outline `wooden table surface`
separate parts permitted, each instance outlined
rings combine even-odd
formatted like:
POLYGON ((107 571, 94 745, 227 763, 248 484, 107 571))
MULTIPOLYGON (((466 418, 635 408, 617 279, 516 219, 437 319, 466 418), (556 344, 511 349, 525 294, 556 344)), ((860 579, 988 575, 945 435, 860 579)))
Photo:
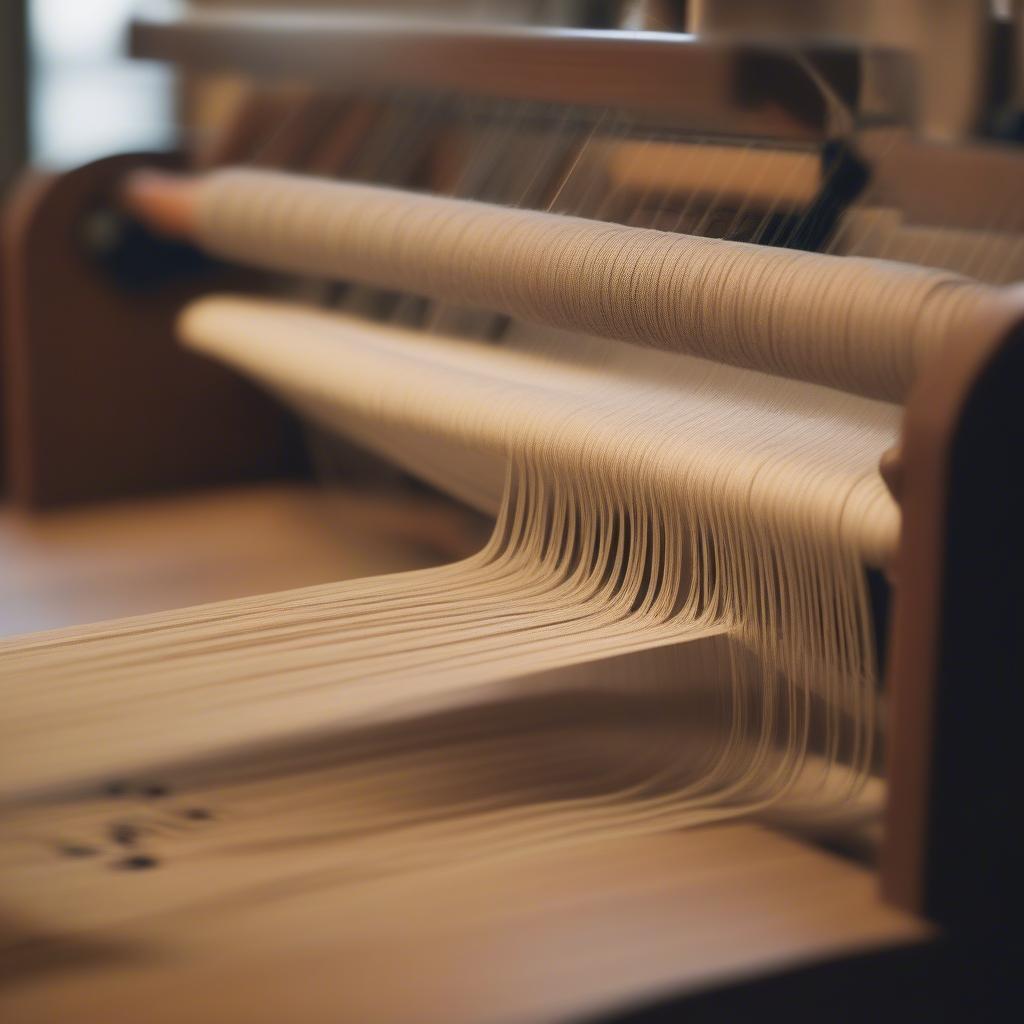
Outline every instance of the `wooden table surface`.
POLYGON ((278 484, 86 506, 29 517, 0 505, 0 636, 85 623, 208 602, 438 564, 469 553, 482 543, 482 525, 446 501, 421 495, 397 497, 382 493, 348 493, 299 484, 278 484))
MULTIPOLYGON (((197 823, 213 840, 170 832, 171 854, 156 871, 116 871, 116 848, 83 859, 56 856, 52 839, 6 844, 0 870, 0 1018, 16 1023, 229 1022, 489 1022, 570 1019, 656 998, 665 992, 697 991, 854 951, 897 948, 926 934, 918 922, 880 904, 871 870, 756 824, 730 824, 667 834, 602 840, 360 881, 323 871, 335 855, 322 842, 236 848, 217 840, 218 823, 197 823)), ((0 632, 13 633, 432 564, 465 554, 479 542, 479 524, 428 498, 397 502, 374 495, 329 495, 301 486, 275 486, 118 504, 25 519, 10 511, 0 512, 0 632)), ((125 811, 97 806, 66 808, 81 830, 125 811)), ((133 811, 174 819, 175 804, 133 811)))
MULTIPOLYGON (((827 853, 755 825, 730 825, 643 837, 589 842, 569 847, 352 884, 344 882, 343 859, 333 883, 323 870, 227 897, 188 901, 195 878, 245 871, 245 864, 229 852, 148 872, 116 872, 101 860, 39 861, 9 875, 0 902, 7 915, 7 986, 0 998, 0 1016, 11 1022, 218 1022, 333 1024, 340 1022, 493 1022, 573 1019, 682 991, 698 991, 863 950, 894 949, 925 934, 918 923, 878 902, 872 873, 827 853), (62 932, 60 906, 41 898, 35 914, 24 888, 33 868, 39 875, 63 873, 62 887, 81 896, 91 881, 94 904, 127 912, 119 926, 62 932), (146 914, 147 890, 178 893, 174 908, 146 914)), ((304 851, 283 845, 276 857, 294 868, 304 851)))

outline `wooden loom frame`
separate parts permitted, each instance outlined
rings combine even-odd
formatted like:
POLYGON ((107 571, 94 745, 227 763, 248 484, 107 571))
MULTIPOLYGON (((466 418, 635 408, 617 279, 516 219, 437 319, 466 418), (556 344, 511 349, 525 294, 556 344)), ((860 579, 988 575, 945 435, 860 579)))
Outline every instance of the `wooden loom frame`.
POLYGON ((139 166, 175 166, 176 159, 165 154, 125 154, 96 161, 60 175, 29 171, 14 191, 4 212, 2 237, 4 278, 0 283, 0 309, 3 313, 4 446, 7 496, 22 508, 41 509, 75 502, 302 473, 305 463, 296 419, 248 382, 183 350, 176 342, 173 319, 184 302, 213 287, 252 288, 260 277, 218 266, 181 246, 167 246, 117 217, 114 195, 122 175, 139 166), (101 237, 122 231, 127 238, 101 237))
MULTIPOLYGON (((902 528, 887 680, 893 706, 887 818, 880 879, 887 899, 957 930, 988 930, 1015 918, 1022 902, 1015 869, 1021 848, 1005 818, 1006 789, 992 780, 1012 780, 1015 685, 1024 681, 1020 609, 1024 499, 1014 461, 1024 440, 1024 420, 1015 408, 1024 374, 1024 293, 1009 290, 987 318, 925 374, 906 405, 902 528)), ((78 257, 51 259, 62 247, 72 254, 80 218, 129 169, 153 157, 114 157, 23 192, 11 209, 7 231, 9 307, 8 367, 13 409, 7 436, 16 498, 37 506, 119 492, 204 484, 220 479, 294 472, 299 464, 289 418, 240 382, 171 350, 171 316, 183 300, 225 272, 212 268, 151 290, 141 303, 102 284, 78 257), (83 388, 104 393, 108 419, 98 426, 89 415, 60 427, 60 418, 83 388), (162 373, 154 378, 137 346, 142 332, 169 356, 162 373), (195 441, 184 464, 139 456, 177 448, 184 429, 195 441), (196 416, 179 418, 181 394, 204 395, 196 416), (160 407, 122 401, 144 382, 160 407), (105 325, 83 349, 81 324, 105 325), (54 292, 65 296, 59 309, 49 299, 54 292), (102 450, 114 461, 96 462, 102 450)), ((678 43, 658 37, 612 39, 592 33, 540 32, 414 37, 378 23, 348 24, 342 34, 305 33, 302 66, 294 62, 296 47, 280 45, 273 21, 236 24, 214 18, 203 23, 137 24, 134 47, 140 55, 171 58, 190 52, 198 66, 257 70, 283 76, 338 67, 339 45, 348 57, 345 81, 363 80, 386 52, 404 68, 409 86, 428 76, 437 86, 478 90, 485 65, 484 91, 505 96, 525 53, 543 55, 520 98, 544 100, 563 88, 553 74, 551 53, 574 55, 568 101, 594 103, 628 100, 674 116, 703 123, 720 114, 738 63, 721 52, 687 42, 688 61, 678 61, 678 43), (612 54, 623 59, 598 87, 592 72, 612 54), (452 62, 453 48, 471 41, 478 49, 472 63, 452 62), (684 85, 710 81, 716 88, 685 95, 684 85), (646 69, 640 80, 629 76, 638 65, 646 69)), ((729 128, 806 141, 822 134, 821 112, 731 104, 729 128)))
POLYGON ((1024 287, 1006 289, 984 319, 970 327, 919 380, 906 407, 900 497, 902 520, 887 680, 893 706, 888 779, 889 791, 881 873, 883 892, 892 902, 956 929, 1001 930, 1017 919, 1023 900, 1018 868, 1024 848, 1015 812, 1016 731, 1024 679, 1024 555, 1021 526, 1024 521, 1024 420, 1019 407, 1024 391, 1024 287))

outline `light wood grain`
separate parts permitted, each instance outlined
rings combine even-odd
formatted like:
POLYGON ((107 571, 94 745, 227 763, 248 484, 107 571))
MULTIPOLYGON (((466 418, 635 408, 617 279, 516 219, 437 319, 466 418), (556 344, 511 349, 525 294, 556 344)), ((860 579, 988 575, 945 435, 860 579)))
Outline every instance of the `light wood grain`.
MULTIPOLYGON (((35 943, 23 943, 17 982, 0 1001, 10 1021, 209 1021, 424 1021, 471 1022, 570 1019, 672 991, 700 989, 856 950, 892 947, 924 936, 916 922, 879 904, 870 872, 755 826, 726 826, 638 839, 588 843, 524 857, 462 865, 352 886, 323 871, 294 875, 296 866, 311 849, 281 847, 275 855, 282 872, 293 871, 291 883, 258 887, 245 896, 207 900, 178 911, 140 916, 118 927, 58 939, 53 924, 36 924, 35 943)), ((96 880, 97 899, 143 904, 154 887, 174 888, 184 904, 190 873, 188 864, 144 873, 115 873, 95 861, 70 861, 57 870, 96 880)), ((237 856, 206 859, 207 870, 226 877, 240 868, 237 856)), ((40 876, 54 867, 39 862, 40 876)))
POLYGON ((437 564, 468 553, 479 541, 480 525, 445 502, 423 497, 396 497, 378 493, 346 494, 291 483, 227 489, 173 497, 102 504, 30 517, 0 507, 0 635, 8 635, 437 564))
MULTIPOLYGON (((276 766, 268 760, 237 775, 174 778, 166 795, 96 793, 6 807, 0 854, 0 1017, 17 1022, 218 1021, 415 1021, 476 1022, 565 1019, 650 999, 669 991, 699 990, 857 950, 890 948, 925 936, 917 921, 880 904, 872 871, 757 825, 729 825, 633 838, 575 841, 522 853, 454 847, 449 861, 388 867, 390 843, 409 851, 409 836, 469 783, 439 748, 435 767, 397 784, 372 785, 351 743, 276 766), (353 836, 354 824, 378 819, 400 821, 403 839, 383 832, 353 836), (126 871, 118 864, 136 853, 156 857, 153 869, 126 871), (126 823, 139 830, 138 842, 117 843, 111 828, 126 823), (66 856, 67 844, 88 847, 88 856, 66 856), (188 818, 197 806, 210 818, 188 818)), ((6 622, 46 624, 305 584, 442 560, 470 541, 472 531, 450 508, 430 500, 331 495, 279 486, 96 508, 27 521, 8 513, 0 521, 0 554, 11 568, 2 586, 6 622)), ((505 786, 499 772, 472 784, 505 786)))

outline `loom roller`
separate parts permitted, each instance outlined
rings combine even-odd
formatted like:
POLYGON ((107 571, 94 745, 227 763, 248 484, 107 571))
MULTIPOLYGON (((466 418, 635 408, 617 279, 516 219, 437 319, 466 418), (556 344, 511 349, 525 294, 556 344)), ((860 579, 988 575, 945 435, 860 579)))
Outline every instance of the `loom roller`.
MULTIPOLYGON (((548 184, 535 171, 524 190, 519 179, 513 203, 549 209, 565 198, 589 214, 631 222, 664 225, 668 198, 680 192, 691 197, 665 226, 715 233, 716 224, 710 220, 717 202, 733 209, 718 229, 725 237, 746 237, 757 243, 772 242, 804 248, 823 248, 834 235, 840 213, 863 185, 863 167, 841 146, 819 156, 806 152, 759 153, 756 147, 726 146, 700 153, 700 147, 624 137, 605 144, 605 153, 593 144, 593 129, 579 141, 546 146, 555 182, 548 184), (588 155, 600 166, 603 186, 595 203, 592 186, 565 197, 566 184, 574 184, 573 174, 588 155), (746 183, 746 196, 731 175, 708 176, 737 155, 754 160, 738 180, 746 183), (693 197, 712 197, 693 214, 693 197), (744 218, 749 206, 762 211, 758 219, 744 218), (779 206, 791 213, 779 215, 779 206)), ((194 236, 197 186, 143 173, 130 179, 124 192, 128 207, 173 237, 194 236)), ((440 180, 449 193, 508 201, 508 183, 489 181, 485 172, 472 182, 465 168, 460 176, 440 180)), ((892 566, 898 531, 898 516, 886 531, 887 537, 868 546, 864 557, 867 567, 892 566)), ((868 584, 876 623, 885 623, 889 596, 877 573, 868 572, 868 584)), ((882 476, 893 490, 898 468, 897 449, 882 459, 882 476)), ((357 109, 354 132, 338 132, 347 143, 369 128, 366 105, 357 109)), ((475 333, 494 332, 494 316, 476 313, 471 324, 475 333)), ((396 172, 387 162, 395 157, 393 147, 383 165, 397 184, 409 175, 408 164, 396 172)), ((399 324, 411 311, 408 299, 388 311, 399 324)), ((495 136, 486 138, 493 156, 483 158, 484 165, 494 166, 495 136)), ((435 312, 429 327, 443 329, 445 325, 435 312)), ((404 286, 386 279, 361 284, 404 286)), ((465 497, 467 493, 440 478, 439 482, 465 497)), ((465 315, 455 321, 457 328, 466 328, 465 315)), ((292 130, 303 119, 292 114, 292 130)), ((884 629, 878 628, 879 643, 884 644, 884 629)), ((280 164, 285 155, 279 152, 274 162, 280 164)), ((370 178, 381 180, 380 168, 370 178)), ((422 304, 413 317, 423 315, 422 304)))
MULTIPOLYGON (((284 99, 256 91, 246 95, 229 131, 219 139, 218 148, 199 157, 202 167, 240 159, 258 165, 296 168, 401 186, 433 150, 429 176, 436 191, 540 208, 560 208, 588 215, 709 235, 812 250, 835 246, 840 215, 864 187, 867 169, 840 136, 822 147, 780 147, 769 141, 697 139, 664 136, 627 115, 607 111, 578 121, 533 102, 503 104, 507 127, 502 130, 502 105, 482 101, 456 106, 454 120, 442 94, 411 101, 396 92, 398 114, 379 98, 337 101, 301 92, 284 99), (530 169, 528 182, 493 174, 496 163, 523 154, 522 138, 532 131, 535 141, 527 156, 547 162, 530 169), (453 148, 438 126, 452 124, 474 138, 461 172, 444 170, 445 156, 453 148), (576 185, 590 165, 599 184, 576 185), (670 209, 675 196, 685 197, 681 209, 670 209), (479 129, 482 116, 497 125, 479 129)), ((142 192, 136 181, 137 210, 174 236, 187 226, 187 212, 167 182, 142 192)), ((407 298, 386 312, 397 323, 422 314, 422 299, 411 306, 407 298)), ((472 322, 478 334, 500 330, 493 318, 476 315, 472 322)), ((380 315, 380 301, 364 290, 362 311, 380 315)), ((145 23, 137 26, 136 50, 146 52, 145 23)), ((832 110, 833 130, 847 130, 846 117, 832 110)), ((431 329, 446 326, 434 316, 431 329)), ((868 560, 878 564, 885 558, 872 555, 868 560)))
MULTIPOLYGON (((423 197, 404 196, 373 187, 360 191, 294 177, 225 172, 222 176, 190 179, 143 171, 127 179, 123 195, 127 206, 161 233, 209 244, 215 254, 253 262, 251 253, 217 251, 219 238, 205 239, 199 223, 199 207, 203 200, 214 211, 226 201, 245 206, 247 185, 255 196, 261 187, 277 190, 280 209, 295 208, 306 188, 319 192, 328 205, 364 205, 375 200, 410 204, 397 218, 399 232, 416 206, 424 205, 423 197)), ((310 249, 308 237, 285 251, 286 235, 260 237, 257 224, 255 243, 266 242, 269 255, 261 260, 268 269, 326 275, 368 286, 389 287, 452 302, 470 297, 467 304, 494 309, 503 314, 543 320, 523 299, 510 292, 504 303, 474 278, 470 260, 462 277, 434 283, 425 280, 423 254, 414 254, 401 268, 373 253, 373 234, 360 239, 347 254, 337 241, 310 249)), ((788 376, 803 377, 890 400, 904 396, 917 370, 911 365, 900 366, 891 379, 856 379, 855 358, 839 370, 830 364, 803 367, 776 351, 769 355, 750 349, 727 356, 727 361, 788 376)), ((881 537, 863 548, 867 564, 877 569, 892 562, 898 532, 890 523, 881 537)), ((468 223, 481 213, 498 212, 481 204, 436 201, 432 210, 429 199, 425 201, 425 216, 446 211, 468 223)), ((679 349, 714 358, 714 318, 702 339, 682 340, 679 349)), ((899 467, 898 448, 884 454, 879 470, 893 494, 897 494, 899 467)), ((951 278, 936 290, 940 296, 962 284, 967 307, 985 300, 985 290, 951 278)), ((807 263, 831 270, 839 283, 852 264, 845 260, 807 256, 807 263)), ((642 329, 629 340, 665 348, 673 343, 669 336, 644 337, 642 329)), ((914 331, 909 322, 892 324, 887 340, 914 331)), ((572 313, 555 326, 583 327, 594 332, 595 323, 578 324, 572 313)), ((621 321, 607 331, 609 337, 628 336, 628 326, 621 321)), ((581 224, 584 231, 598 238, 605 230, 596 222, 581 224)), ((571 264, 564 269, 566 279, 578 276, 583 264, 571 264)), ((598 295, 584 299, 576 313, 577 318, 587 305, 598 305, 598 295)), ((529 219, 544 225, 544 219, 527 213, 522 225, 529 227, 529 219)), ((775 255, 767 249, 765 267, 770 267, 775 255)), ((882 286, 888 270, 882 267, 877 279, 882 286)), ((547 226, 557 226, 557 217, 547 217, 547 226)))
MULTIPOLYGON (((129 179, 124 190, 124 200, 129 207, 164 233, 195 240, 197 236, 197 209, 203 187, 201 178, 192 181, 143 172, 129 179)), ((865 563, 868 567, 868 588, 881 657, 884 653, 884 623, 887 616, 888 596, 880 574, 870 569, 891 564, 897 540, 898 516, 890 513, 872 538, 862 545, 865 563)), ((364 266, 352 273, 348 267, 336 275, 343 279, 349 276, 361 285, 393 286, 402 291, 418 292, 434 298, 462 299, 464 295, 457 286, 454 292, 438 295, 430 288, 410 288, 408 280, 393 278, 393 265, 387 264, 380 277, 366 277, 364 266)), ((450 472, 443 472, 432 478, 445 489, 491 511, 500 496, 501 474, 495 475, 490 500, 473 502, 473 491, 480 488, 478 480, 460 488, 451 478, 450 472)), ((428 469, 430 458, 410 459, 408 449, 415 450, 407 435, 397 439, 398 449, 369 444, 427 479, 432 479, 428 469)), ((267 240, 267 251, 275 253, 270 262, 275 269, 309 270, 310 266, 289 265, 277 240, 267 240)), ((473 304, 513 315, 523 311, 486 300, 473 304)), ((226 175, 220 197, 229 188, 244 202, 244 198, 231 187, 245 184, 244 174, 232 183, 230 170, 226 175)), ((300 189, 309 182, 270 178, 269 183, 300 189)), ((896 460, 894 452, 884 460, 887 478, 892 478, 896 460)), ((308 255, 312 265, 323 267, 323 253, 308 255)), ((478 331, 493 314, 481 318, 478 313, 473 327, 478 331)), ((474 461, 462 459, 461 463, 473 471, 474 461)), ((477 212, 470 203, 463 209, 468 215, 477 212)), ((344 201, 343 186, 337 186, 339 200, 344 201)), ((216 204, 217 195, 208 198, 207 202, 216 204)), ((478 476, 486 475, 486 467, 481 467, 478 476)), ((899 384, 885 386, 906 387, 906 380, 899 384)), ((842 261, 836 260, 837 269, 842 269, 842 261)), ((443 402, 444 396, 439 394, 436 401, 443 402)), ((466 327, 464 319, 458 326, 466 327)))

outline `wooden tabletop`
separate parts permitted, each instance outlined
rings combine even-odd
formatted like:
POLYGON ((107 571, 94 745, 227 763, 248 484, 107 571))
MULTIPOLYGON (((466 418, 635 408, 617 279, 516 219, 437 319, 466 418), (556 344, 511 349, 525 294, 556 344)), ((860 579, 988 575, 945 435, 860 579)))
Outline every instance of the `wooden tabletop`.
MULTIPOLYGON (((244 790, 111 794, 5 809, 0 857, 0 1018, 20 1022, 231 1022, 490 1022, 574 1019, 679 992, 695 992, 852 952, 898 948, 927 934, 917 921, 881 904, 872 870, 754 823, 570 844, 482 857, 462 856, 410 870, 367 872, 344 832, 345 802, 325 799, 312 817, 294 814, 297 800, 308 799, 309 777, 297 774, 295 799, 279 799, 291 782, 269 773, 276 804, 244 790), (127 824, 141 830, 143 845, 124 845, 115 828, 127 824), (124 860, 154 854, 153 868, 125 869, 124 860)), ((71 511, 31 520, 0 514, 0 619, 6 632, 61 625, 444 561, 475 545, 474 525, 432 499, 329 495, 299 486, 236 490, 71 511)), ((393 811, 395 795, 386 789, 379 798, 393 811)))
POLYGON ((85 623, 202 603, 438 564, 469 553, 482 543, 481 524, 446 501, 426 496, 332 490, 297 483, 232 488, 177 496, 88 505, 29 517, 0 505, 0 636, 85 623))
POLYGON ((4 1019, 18 1022, 220 1021, 273 1022, 485 1022, 572 1019, 683 991, 695 992, 860 950, 891 949, 924 936, 920 924, 879 902, 871 872, 810 846, 753 825, 729 825, 638 838, 609 840, 351 884, 343 868, 295 873, 312 848, 281 846, 273 853, 282 878, 239 891, 228 883, 223 898, 188 894, 245 872, 261 854, 225 851, 143 872, 115 871, 105 859, 38 860, 8 871, 0 904, 8 916, 8 990, 0 999, 4 1019), (59 876, 57 887, 80 911, 86 894, 108 919, 115 908, 120 924, 75 931, 60 927, 67 911, 27 883, 32 872, 59 876), (155 891, 162 909, 147 912, 146 903, 155 891))

